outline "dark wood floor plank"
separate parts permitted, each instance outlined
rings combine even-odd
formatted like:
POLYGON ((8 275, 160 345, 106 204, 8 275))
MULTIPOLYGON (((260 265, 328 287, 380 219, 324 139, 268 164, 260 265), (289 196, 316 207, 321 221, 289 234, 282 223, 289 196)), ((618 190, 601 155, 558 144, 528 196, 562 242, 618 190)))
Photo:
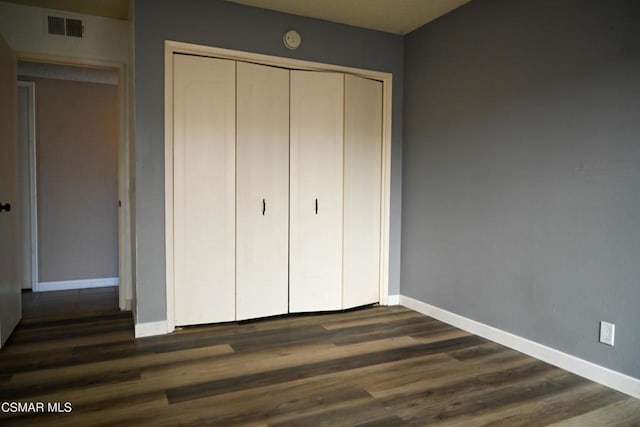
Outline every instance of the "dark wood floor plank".
POLYGON ((471 336, 440 342, 428 344, 421 344, 413 346, 349 357, 345 357, 325 362, 316 363, 288 368, 283 368, 265 373, 254 374, 178 387, 167 390, 167 396, 169 404, 228 392, 248 389, 276 383, 280 383, 313 376, 318 376, 336 372, 405 359, 443 352, 486 341, 476 336, 471 336))
POLYGON ((394 415, 389 417, 378 418, 372 421, 368 421, 363 423, 356 424, 355 427, 391 427, 404 425, 404 421, 399 417, 394 415))
POLYGON ((375 323, 349 327, 330 331, 330 337, 331 341, 338 345, 344 345, 371 340, 376 340, 383 339, 395 336, 407 335, 411 335, 444 330, 453 328, 452 327, 434 319, 426 317, 416 317, 412 318, 396 320, 388 322, 375 323))
POLYGON ((393 312, 385 311, 379 311, 368 314, 362 314, 354 318, 341 318, 335 319, 321 323, 324 328, 328 330, 332 330, 377 323, 377 324, 400 320, 418 318, 423 316, 415 311, 397 311, 393 312))
POLYGON ((90 314, 82 316, 55 318, 35 318, 22 320, 16 329, 16 333, 23 330, 42 329, 52 329, 61 327, 82 326, 89 324, 100 324, 100 322, 107 322, 114 323, 120 320, 126 322, 131 326, 131 312, 115 312, 111 313, 100 313, 94 315, 90 314))
MULTIPOLYGON (((625 399, 624 395, 618 393, 587 381, 582 384, 561 390, 555 393, 543 394, 536 398, 531 397, 518 402, 505 402, 500 406, 500 410, 489 406, 470 415, 464 424, 464 417, 454 417, 443 423, 444 426, 464 426, 472 424, 486 426, 514 426, 551 425, 588 412, 595 407, 600 407, 610 402, 619 402, 625 399)), ((585 423, 581 425, 606 426, 611 424, 585 423)))
POLYGON ((114 343, 127 341, 131 342, 134 338, 133 330, 125 331, 107 332, 102 334, 90 335, 61 339, 54 341, 39 341, 35 340, 30 343, 22 343, 18 345, 10 345, 2 349, 2 356, 10 357, 10 355, 19 355, 18 358, 22 358, 29 353, 28 357, 41 352, 45 352, 55 350, 67 350, 71 351, 78 346, 98 344, 105 345, 109 345, 114 343))
MULTIPOLYGON (((199 361, 208 360, 224 354, 234 353, 229 345, 219 345, 217 346, 207 347, 154 355, 148 355, 134 356, 127 358, 114 359, 89 364, 73 365, 50 369, 19 373, 13 376, 11 380, 11 386, 25 388, 38 387, 42 382, 51 383, 73 380, 78 381, 88 376, 110 375, 115 371, 138 370, 154 367, 172 366, 178 363, 186 363, 195 360, 199 361)), ((89 388, 91 384, 86 384, 80 388, 89 388)))
MULTIPOLYGON (((259 415, 264 418, 264 423, 276 423, 307 416, 317 416, 329 409, 336 409, 344 405, 353 406, 360 403, 369 404, 371 397, 353 399, 340 403, 331 403, 317 396, 331 395, 331 390, 336 390, 351 384, 357 385, 359 379, 376 375, 381 372, 396 369, 396 363, 384 365, 378 365, 334 373, 321 377, 314 377, 235 392, 228 393, 177 403, 158 414, 157 419, 162 420, 157 426, 170 425, 210 425, 235 425, 231 420, 238 420, 259 415), (176 414, 187 414, 182 417, 176 414), (310 405, 302 403, 310 401, 310 405), (281 408, 288 408, 283 412, 281 408)), ((150 424, 153 418, 136 418, 135 424, 150 424)), ((451 362, 453 359, 440 355, 423 357, 451 362)), ((256 423, 247 423, 241 422, 237 425, 256 425, 256 423)))
POLYGON ((425 332, 418 334, 414 334, 408 335, 420 342, 428 343, 446 340, 455 338, 459 338, 474 335, 466 331, 454 328, 447 329, 441 329, 425 332))
MULTIPOLYGON (((340 312, 283 316, 257 320, 181 328, 170 335, 134 340, 131 313, 107 312, 31 317, 20 324, 7 346, 0 351, 0 401, 19 400, 73 403, 72 414, 0 414, 0 425, 55 426, 132 425, 172 426, 177 425, 340 425, 359 426, 430 425, 457 426, 492 425, 623 425, 640 425, 640 400, 632 398, 400 306, 390 307, 375 306, 340 312)), ((50 295, 39 301, 64 305, 66 294, 50 295)))
POLYGON ((4 375, 47 368, 51 366, 63 365, 71 363, 72 353, 72 349, 68 348, 63 348, 34 353, 30 353, 29 356, 21 354, 19 355, 9 355, 0 357, 0 374, 4 375))
POLYGON ((463 363, 457 361, 444 354, 440 355, 439 359, 430 358, 426 360, 420 358, 398 362, 393 368, 386 372, 378 372, 362 379, 358 383, 378 399, 383 399, 391 397, 402 398, 419 394, 427 390, 468 381, 478 376, 513 369, 517 369, 532 362, 530 358, 524 357, 516 352, 506 350, 506 351, 463 363))
POLYGON ((124 396, 118 399, 113 399, 106 401, 97 400, 91 404, 79 405, 73 404, 73 412, 65 414, 55 414, 45 413, 29 414, 25 416, 15 416, 2 420, 1 425, 6 426, 53 427, 62 426, 60 427, 79 426, 85 427, 93 426, 137 425, 125 422, 129 419, 134 418, 136 414, 143 413, 155 414, 160 409, 167 406, 167 402, 163 393, 149 393, 132 396, 124 396))
POLYGON ((500 345, 493 343, 487 343, 476 346, 472 346, 458 350, 446 353, 450 356, 459 361, 466 361, 475 359, 503 352, 507 349, 500 345))
MULTIPOLYGON (((588 425, 617 427, 640 426, 640 399, 635 399, 627 396, 625 399, 617 401, 609 405, 601 406, 596 409, 581 414, 577 416, 572 416, 554 424, 554 426, 561 427, 583 427, 588 425)), ((601 387, 592 384, 591 389, 598 389, 596 392, 602 393, 601 387)), ((570 409, 574 405, 569 405, 570 409)))
POLYGON ((25 355, 20 355, 20 357, 13 357, 8 360, 0 361, 0 373, 7 372, 11 372, 16 373, 85 364, 122 358, 130 357, 134 355, 148 354, 153 352, 152 349, 138 348, 133 342, 129 342, 122 348, 114 348, 103 352, 85 353, 78 354, 75 352, 77 348, 47 351, 46 353, 32 357, 25 357, 25 355))
POLYGON ((306 325, 304 326, 290 327, 272 330, 262 331, 233 338, 230 343, 236 352, 258 351, 269 348, 277 348, 284 345, 298 345, 306 343, 329 342, 327 331, 319 325, 306 325))
POLYGON ((363 389, 351 386, 337 386, 319 393, 301 393, 296 396, 288 396, 282 399, 282 403, 261 410, 248 412, 239 412, 231 416, 222 413, 222 416, 205 420, 199 420, 191 425, 240 425, 268 423, 270 425, 278 425, 274 420, 283 419, 296 419, 300 414, 315 413, 324 414, 328 409, 343 406, 348 406, 356 402, 368 401, 373 403, 371 396, 363 389))
POLYGON ((63 378, 57 381, 43 378, 39 383, 33 384, 26 386, 17 386, 12 382, 0 388, 0 400, 16 400, 35 397, 44 394, 54 392, 54 391, 63 393, 67 390, 76 388, 80 388, 100 384, 111 384, 140 378, 140 373, 138 369, 129 369, 125 370, 112 370, 108 372, 102 372, 98 374, 92 374, 84 375, 79 377, 63 378))
POLYGON ((81 324, 67 325, 63 327, 37 328, 29 329, 18 329, 12 337, 12 344, 18 344, 36 341, 40 342, 49 340, 54 341, 70 338, 80 337, 93 334, 99 334, 117 331, 133 331, 130 318, 112 321, 104 320, 97 322, 90 322, 83 325, 81 324))
POLYGON ((474 395, 473 398, 460 399, 437 413, 437 420, 445 420, 463 416, 475 416, 479 413, 489 410, 494 410, 500 407, 529 400, 532 400, 544 395, 555 395, 562 392, 571 391, 578 387, 587 383, 587 380, 573 375, 562 375, 549 380, 545 379, 539 381, 527 379, 526 381, 501 387, 496 390, 489 389, 481 394, 474 395))
POLYGON ((12 374, 4 373, 5 374, 0 374, 0 384, 5 383, 9 381, 10 381, 13 376, 12 374))
POLYGON ((236 331, 217 333, 206 331, 184 334, 178 334, 162 343, 154 344, 154 351, 159 352, 166 352, 219 344, 229 344, 237 351, 253 351, 271 347, 276 347, 282 343, 301 342, 313 342, 327 339, 327 332, 320 325, 304 325, 300 326, 288 326, 276 329, 257 331, 252 329, 240 332, 236 331))
POLYGON ((308 364, 325 362, 344 357, 365 354, 377 351, 394 349, 420 344, 415 340, 409 337, 398 337, 393 339, 378 341, 371 341, 355 344, 351 346, 337 347, 333 344, 321 343, 305 344, 301 346, 289 346, 272 349, 265 349, 259 352, 235 353, 231 356, 218 358, 215 363, 195 361, 158 368, 143 369, 142 374, 143 378, 172 378, 174 383, 189 384, 266 372, 308 364))
MULTIPOLYGON (((200 359, 193 357, 191 361, 186 360, 189 356, 194 356, 196 352, 201 352, 206 349, 194 349, 173 353, 152 355, 143 359, 153 374, 145 373, 146 368, 142 368, 143 374, 142 380, 133 382, 124 382, 107 386, 96 386, 67 391, 63 394, 50 394, 41 397, 49 400, 68 399, 78 404, 82 404, 98 399, 107 403, 111 399, 118 399, 122 395, 136 396, 143 395, 168 388, 200 381, 207 378, 226 377, 237 375, 237 371, 248 370, 252 372, 268 371, 275 366, 287 366, 301 363, 312 355, 317 360, 326 360, 333 356, 332 350, 336 347, 326 347, 321 351, 317 351, 312 347, 289 352, 284 356, 275 351, 244 355, 240 362, 235 359, 235 354, 228 357, 224 355, 215 359, 200 359), (176 360, 171 363, 154 364, 154 360, 173 356, 176 360), (184 360, 179 360, 184 355, 184 360), (187 356, 185 352, 190 352, 187 356)), ((340 348, 345 353, 370 351, 375 348, 392 348, 414 344, 416 340, 406 337, 377 343, 365 343, 356 345, 352 348, 340 348)), ((118 359, 115 363, 123 363, 128 359, 118 359)), ((78 368, 91 367, 96 365, 82 365, 78 368)), ((25 374, 21 374, 19 378, 24 378, 25 374)), ((32 382, 37 378, 31 377, 32 382)), ((53 371, 59 372, 60 368, 53 371)))
POLYGON ((259 425, 286 420, 294 417, 320 413, 326 409, 342 405, 351 405, 355 403, 372 400, 371 396, 361 389, 350 385, 341 378, 329 378, 325 379, 311 378, 287 383, 271 385, 261 388, 253 389, 237 393, 229 393, 180 403, 157 409, 156 413, 148 413, 119 411, 119 418, 128 425, 147 425, 162 426, 185 425, 259 425))
POLYGON ((374 318, 380 316, 414 312, 402 306, 386 307, 373 305, 372 306, 343 311, 328 312, 320 313, 302 313, 289 315, 279 316, 272 319, 263 319, 251 320, 240 322, 243 325, 251 325, 257 330, 267 330, 273 328, 278 328, 286 325, 291 326, 313 325, 336 322, 347 322, 368 317, 374 318))
POLYGON ((343 404, 333 408, 324 408, 324 410, 315 414, 293 417, 289 420, 269 423, 269 427, 286 427, 309 426, 349 426, 373 423, 381 419, 388 419, 393 416, 392 412, 371 398, 365 403, 361 402, 347 405, 343 404))
MULTIPOLYGON (((558 378, 567 373, 552 366, 526 358, 524 364, 518 364, 514 367, 496 370, 476 376, 469 374, 460 377, 455 381, 450 381, 448 376, 417 382, 410 387, 400 388, 380 394, 372 393, 376 397, 382 400, 386 406, 393 408, 395 413, 407 421, 420 425, 433 424, 445 420, 448 413, 456 411, 461 405, 465 409, 456 415, 464 417, 476 407, 472 406, 466 408, 465 404, 473 405, 481 398, 503 388, 520 386, 527 387, 552 378, 558 378), (502 379, 512 377, 512 382, 506 382, 502 379)), ((579 381, 583 381, 580 377, 572 376, 579 381)))

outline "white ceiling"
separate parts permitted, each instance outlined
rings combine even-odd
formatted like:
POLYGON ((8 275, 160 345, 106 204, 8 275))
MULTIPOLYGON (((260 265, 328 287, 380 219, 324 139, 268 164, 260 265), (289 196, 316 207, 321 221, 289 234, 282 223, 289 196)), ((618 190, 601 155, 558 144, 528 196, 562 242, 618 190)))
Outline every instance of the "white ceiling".
MULTIPOLYGON (((344 24, 403 35, 429 22, 470 1, 471 0, 225 0, 231 2, 303 16, 321 19, 344 24)), ((3 0, 10 2, 33 6, 127 20, 129 9, 129 0, 3 0)), ((176 2, 176 7, 180 6, 180 2, 176 2)))
POLYGON ((433 20, 470 1, 471 0, 225 0, 231 2, 303 16, 321 19, 344 24, 403 35, 433 20))
POLYGON ((124 20, 128 20, 129 6, 129 0, 4 0, 8 2, 48 9, 60 10, 82 14, 92 15, 124 20))
MULTIPOLYGON (((355 26, 404 35, 470 1, 471 0, 226 0, 231 2, 268 9, 355 26)), ((71 12, 117 19, 127 19, 129 14, 129 0, 3 0, 9 2, 51 9, 65 10, 71 12)), ((176 7, 181 3, 176 1, 176 7)))

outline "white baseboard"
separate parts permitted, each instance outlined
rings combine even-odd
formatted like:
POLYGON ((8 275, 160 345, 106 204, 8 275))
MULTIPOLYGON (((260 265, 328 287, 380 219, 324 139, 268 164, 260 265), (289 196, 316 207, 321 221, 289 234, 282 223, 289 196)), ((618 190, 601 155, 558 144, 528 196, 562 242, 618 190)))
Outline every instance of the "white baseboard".
POLYGON ((388 296, 387 305, 391 306, 394 305, 399 305, 400 303, 400 295, 398 294, 394 295, 390 295, 388 296))
POLYGON ((640 380, 610 369, 562 352, 557 350, 499 329, 450 312, 404 295, 399 295, 399 304, 474 334, 490 340, 581 376, 634 397, 640 399, 640 380))
POLYGON ((35 292, 43 292, 78 289, 105 287, 113 287, 119 285, 119 278, 114 277, 112 278, 84 279, 80 280, 57 281, 41 282, 37 282, 35 292))
POLYGON ((120 306, 120 310, 123 311, 132 311, 133 307, 133 301, 130 299, 125 299, 124 301, 124 305, 122 306, 120 306))
POLYGON ((135 324, 135 338, 139 338, 158 335, 163 335, 169 333, 168 327, 167 320, 162 321, 139 323, 135 324))

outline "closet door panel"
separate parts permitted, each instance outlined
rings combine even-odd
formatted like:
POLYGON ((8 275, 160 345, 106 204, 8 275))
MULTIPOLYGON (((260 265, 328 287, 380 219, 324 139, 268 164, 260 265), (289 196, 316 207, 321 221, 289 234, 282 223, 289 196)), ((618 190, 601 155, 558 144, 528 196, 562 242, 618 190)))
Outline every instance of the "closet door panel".
POLYGON ((290 203, 290 312, 298 312, 342 309, 342 200, 344 75, 338 73, 291 71, 291 142, 290 146, 291 166, 290 203))
POLYGON ((379 302, 381 225, 382 155, 382 82, 350 75, 345 78, 345 129, 344 172, 344 230, 343 309, 379 302))
POLYGON ((238 320, 287 313, 288 307, 289 147, 289 71, 280 68, 237 62, 237 230, 236 299, 238 320))
POLYGON ((235 61, 174 54, 174 293, 175 325, 185 325, 235 320, 235 61))

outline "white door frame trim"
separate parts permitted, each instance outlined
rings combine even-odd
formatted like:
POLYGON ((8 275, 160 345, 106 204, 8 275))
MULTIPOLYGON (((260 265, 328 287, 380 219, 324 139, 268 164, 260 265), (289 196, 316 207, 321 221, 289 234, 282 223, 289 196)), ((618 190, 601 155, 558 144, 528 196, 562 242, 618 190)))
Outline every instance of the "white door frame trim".
MULTIPOLYGON (((95 60, 22 52, 16 52, 17 60, 81 67, 113 70, 118 73, 119 132, 118 149, 118 198, 122 204, 118 211, 119 305, 120 310, 132 310, 133 301, 132 256, 130 185, 131 180, 130 165, 131 167, 129 130, 131 124, 129 118, 130 98, 128 89, 131 84, 126 64, 118 62, 95 60)), ((38 291, 38 279, 37 274, 34 279, 35 284, 34 291, 38 291)))
POLYGON ((174 273, 173 194, 173 54, 179 53, 235 60, 299 70, 330 71, 346 73, 381 81, 383 85, 382 156, 382 189, 381 218, 380 273, 379 300, 381 305, 388 305, 389 265, 390 196, 391 154, 392 94, 392 74, 388 73, 309 61, 219 48, 166 40, 165 45, 165 178, 165 233, 167 329, 169 333, 175 329, 174 312, 174 273))
MULTIPOLYGON (((21 209, 21 221, 29 222, 30 234, 30 241, 27 246, 22 251, 23 256, 28 256, 30 265, 30 280, 29 287, 34 291, 38 291, 38 272, 37 229, 37 184, 36 157, 35 98, 35 82, 18 80, 18 86, 27 88, 29 99, 29 122, 28 155, 29 185, 28 185, 30 210, 21 209)), ((25 187, 21 181, 21 189, 25 187)))

